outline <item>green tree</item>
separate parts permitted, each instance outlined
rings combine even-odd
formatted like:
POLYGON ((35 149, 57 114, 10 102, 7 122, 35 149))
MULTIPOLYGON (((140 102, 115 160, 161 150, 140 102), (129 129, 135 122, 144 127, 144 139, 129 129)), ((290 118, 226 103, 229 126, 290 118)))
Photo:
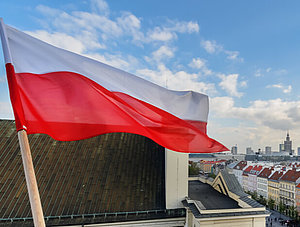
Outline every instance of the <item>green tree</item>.
POLYGON ((269 208, 272 210, 274 209, 275 204, 275 200, 274 200, 271 198, 269 198, 267 203, 269 208))
POLYGON ((289 216, 293 219, 297 218, 296 217, 296 214, 297 212, 295 207, 294 206, 290 206, 288 210, 289 214, 289 216))
POLYGON ((258 201, 259 203, 265 206, 266 206, 267 202, 265 198, 264 197, 260 195, 258 201))
POLYGON ((280 200, 279 207, 279 211, 281 214, 285 212, 284 211, 286 210, 286 205, 281 201, 280 200))
POLYGON ((215 178, 216 178, 216 175, 214 173, 210 173, 209 172, 208 177, 215 178))
POLYGON ((256 191, 255 191, 252 193, 251 194, 252 199, 256 200, 257 201, 258 200, 258 196, 256 191))
POLYGON ((200 170, 200 169, 195 162, 192 162, 190 166, 189 164, 189 176, 198 175, 200 170))

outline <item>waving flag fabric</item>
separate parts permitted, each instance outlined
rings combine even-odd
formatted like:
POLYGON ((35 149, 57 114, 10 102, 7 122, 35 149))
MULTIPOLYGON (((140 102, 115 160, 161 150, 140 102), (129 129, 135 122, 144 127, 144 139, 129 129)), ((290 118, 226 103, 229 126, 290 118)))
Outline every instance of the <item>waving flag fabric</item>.
POLYGON ((6 62, 7 72, 12 103, 16 121, 17 130, 26 129, 28 134, 39 133, 45 133, 57 140, 67 141, 83 139, 106 133, 119 132, 125 132, 138 134, 148 137, 166 148, 177 151, 190 153, 217 152, 227 150, 224 146, 206 135, 206 128, 208 112, 208 96, 190 91, 173 91, 159 86, 136 76, 94 60, 53 46, 30 36, 7 25, 3 25, 8 41, 8 48, 11 55, 11 62, 6 62))

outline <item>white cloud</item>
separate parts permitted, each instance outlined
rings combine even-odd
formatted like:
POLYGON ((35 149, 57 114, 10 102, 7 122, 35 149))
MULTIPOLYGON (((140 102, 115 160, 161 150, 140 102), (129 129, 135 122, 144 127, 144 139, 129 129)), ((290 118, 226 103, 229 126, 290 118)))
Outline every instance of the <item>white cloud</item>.
POLYGON ((259 77, 266 75, 264 74, 268 74, 272 73, 272 74, 277 76, 286 75, 288 72, 288 70, 284 69, 274 69, 270 67, 266 68, 260 68, 256 69, 255 74, 254 72, 254 76, 259 77))
POLYGON ((247 82, 245 81, 241 81, 240 84, 241 87, 247 87, 247 82))
POLYGON ((188 65, 192 68, 200 70, 200 72, 204 74, 205 75, 211 75, 213 72, 209 69, 208 69, 206 65, 206 61, 205 59, 197 58, 193 58, 191 62, 188 65))
POLYGON ((210 94, 215 94, 216 92, 214 84, 201 82, 199 80, 199 75, 195 74, 190 74, 184 71, 181 71, 173 72, 164 65, 160 64, 157 69, 158 70, 143 69, 137 70, 137 74, 161 86, 166 87, 169 89, 176 90, 191 90, 203 93, 210 94))
MULTIPOLYGON (((238 148, 238 153, 246 153, 246 147, 251 147, 254 151, 258 151, 258 149, 265 150, 265 146, 271 146, 273 151, 278 151, 278 146, 285 138, 286 134, 286 130, 276 129, 271 128, 266 126, 249 126, 243 125, 227 126, 221 125, 212 121, 210 121, 208 125, 208 130, 213 137, 222 143, 230 149, 233 145, 237 144, 238 148)), ((290 131, 290 133, 293 142, 293 146, 297 147, 296 143, 299 141, 293 139, 299 138, 300 136, 299 132, 296 130, 290 131)))
POLYGON ((102 0, 91 0, 91 6, 93 11, 99 14, 101 14, 108 15, 110 10, 109 11, 109 7, 106 1, 102 0))
MULTIPOLYGON (((171 48, 167 46, 161 46, 159 49, 153 52, 152 51, 152 56, 151 60, 152 59, 155 61, 160 62, 162 59, 167 58, 172 58, 174 55, 174 49, 171 48)), ((150 60, 149 58, 148 60, 150 60)))
POLYGON ((261 69, 257 69, 254 74, 255 77, 259 77, 263 76, 262 71, 261 69))
POLYGON ((286 93, 290 93, 292 89, 292 86, 290 85, 288 85, 287 88, 283 89, 283 92, 286 93))
POLYGON ((177 33, 187 33, 189 34, 194 33, 198 33, 199 31, 199 27, 198 23, 190 21, 188 22, 183 21, 177 22, 169 20, 169 24, 165 26, 160 27, 156 27, 153 29, 148 31, 147 34, 148 39, 147 42, 158 41, 166 42, 169 41, 173 40, 177 38, 177 33))
POLYGON ((230 60, 238 61, 243 62, 243 58, 240 57, 239 55, 240 55, 238 51, 231 51, 224 49, 224 47, 216 42, 215 40, 202 40, 201 42, 201 46, 210 54, 214 54, 223 53, 228 56, 226 58, 230 60))
POLYGON ((66 12, 62 10, 55 9, 42 5, 37 6, 36 8, 46 19, 38 19, 48 33, 59 33, 66 34, 80 40, 83 44, 83 39, 80 39, 81 36, 87 37, 89 41, 100 42, 102 47, 116 45, 121 42, 132 41, 133 45, 140 46, 154 42, 168 42, 177 39, 177 34, 184 34, 199 33, 199 26, 197 22, 191 21, 175 21, 167 19, 167 21, 160 26, 157 26, 146 31, 143 30, 141 23, 142 19, 129 12, 119 12, 116 14, 111 13, 107 2, 103 0, 90 0, 91 12, 83 11, 76 11, 66 12), (114 15, 119 15, 121 16, 114 17, 114 15))
POLYGON ((292 91, 292 87, 291 85, 285 86, 281 84, 272 84, 274 85, 269 85, 265 87, 268 88, 277 88, 281 90, 282 90, 283 93, 287 93, 286 94, 291 92, 292 91))
POLYGON ((246 121, 251 121, 258 125, 256 127, 264 126, 273 129, 279 130, 300 129, 300 101, 283 101, 282 99, 262 100, 256 100, 250 103, 249 107, 236 107, 234 101, 232 97, 216 97, 211 99, 211 105, 210 105, 212 112, 214 112, 215 116, 222 118, 227 118, 240 119, 246 121))
POLYGON ((199 31, 199 26, 197 22, 190 21, 188 22, 182 21, 180 22, 172 22, 170 23, 174 25, 169 26, 171 27, 165 28, 168 30, 180 33, 198 33, 199 31))
POLYGON ((57 9, 51 8, 47 6, 43 5, 38 5, 36 8, 37 10, 43 14, 45 14, 45 15, 54 17, 60 14, 63 11, 61 11, 57 9))
POLYGON ((207 40, 203 40, 202 42, 201 40, 201 45, 208 53, 213 54, 219 52, 223 50, 223 47, 222 46, 217 44, 216 41, 212 40, 213 41, 207 40))
POLYGON ((124 34, 128 34, 133 37, 133 40, 141 41, 141 42, 145 40, 144 34, 140 31, 141 27, 141 21, 134 15, 128 12, 124 12, 121 17, 119 17, 116 19, 117 23, 122 29, 124 34))
POLYGON ((243 58, 239 57, 239 52, 237 51, 230 51, 224 50, 224 53, 227 54, 227 59, 232 60, 234 60, 242 62, 244 61, 243 58))
POLYGON ((237 88, 238 84, 238 79, 239 75, 237 74, 230 74, 226 76, 227 75, 221 74, 220 73, 219 77, 221 80, 221 82, 219 84, 220 87, 224 90, 230 95, 232 96, 241 97, 243 94, 239 92, 238 92, 237 88))
POLYGON ((204 65, 206 64, 204 59, 198 58, 194 58, 193 57, 192 62, 189 63, 189 66, 193 68, 200 69, 206 66, 204 65))
POLYGON ((169 41, 177 37, 175 33, 168 31, 162 29, 158 27, 157 27, 153 30, 148 32, 148 37, 150 41, 165 41, 163 42, 169 41))

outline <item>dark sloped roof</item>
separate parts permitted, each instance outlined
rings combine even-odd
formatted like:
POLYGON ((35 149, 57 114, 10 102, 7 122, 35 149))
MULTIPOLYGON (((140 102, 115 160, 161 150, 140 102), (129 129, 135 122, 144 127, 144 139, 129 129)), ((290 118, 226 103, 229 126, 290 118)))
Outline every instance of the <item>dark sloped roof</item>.
POLYGON ((246 193, 245 193, 240 184, 236 178, 233 174, 229 174, 227 170, 223 170, 219 173, 222 175, 225 182, 224 183, 226 184, 229 191, 239 196, 239 199, 243 201, 249 205, 250 206, 254 208, 260 207, 264 207, 263 205, 248 197, 250 196, 246 193))
POLYGON ((240 207, 236 201, 225 195, 219 192, 209 185, 201 182, 199 181, 189 181, 188 190, 189 191, 188 195, 190 199, 196 200, 201 202, 205 209, 209 210, 212 209, 227 209, 240 208, 240 207))
POLYGON ((246 196, 248 196, 249 195, 245 193, 242 187, 235 176, 236 175, 230 174, 229 174, 227 170, 222 170, 221 173, 226 184, 228 188, 228 190, 237 195, 241 197, 246 196))
POLYGON ((263 205, 252 199, 247 196, 242 196, 244 197, 240 197, 240 199, 249 205, 254 208, 264 207, 263 205))
MULTIPOLYGON (((41 134, 29 135, 29 140, 45 217, 50 216, 77 215, 87 214, 153 210, 165 209, 165 157, 164 148, 158 145, 151 140, 142 136, 123 133, 112 133, 84 140, 68 142, 56 141, 46 135, 41 134)), ((0 120, 0 219, 32 217, 30 208, 20 152, 14 122, 7 120, 0 120)))

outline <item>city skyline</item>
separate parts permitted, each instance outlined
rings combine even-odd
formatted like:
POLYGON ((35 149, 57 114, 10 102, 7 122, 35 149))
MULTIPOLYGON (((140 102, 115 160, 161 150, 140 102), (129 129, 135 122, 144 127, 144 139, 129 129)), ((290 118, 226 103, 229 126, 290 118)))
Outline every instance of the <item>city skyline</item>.
POLYGON ((289 134, 289 131, 287 131, 286 137, 282 142, 278 143, 278 146, 274 148, 270 146, 266 145, 264 146, 263 144, 262 146, 257 148, 257 150, 253 150, 251 146, 246 147, 245 151, 239 150, 239 148, 237 144, 231 147, 231 154, 234 148, 235 149, 237 152, 237 154, 247 154, 247 150, 249 154, 252 153, 260 152, 263 153, 274 152, 292 151, 294 152, 293 154, 298 156, 297 151, 299 147, 294 147, 292 144, 293 140, 291 138, 289 134), (235 148, 233 147, 237 147, 235 148))
MULTIPOLYGON (((222 143, 229 148, 237 144, 239 152, 245 153, 247 147, 251 147, 254 151, 269 145, 274 150, 278 150, 278 145, 288 130, 293 141, 293 147, 295 151, 300 147, 300 79, 298 75, 300 71, 298 42, 300 23, 300 1, 291 1, 287 4, 281 1, 253 1, 249 3, 233 1, 222 2, 218 1, 159 1, 143 2, 137 1, 106 1, 102 0, 80 1, 41 1, 33 0, 25 1, 13 0, 0 2, 0 14, 5 23, 52 44, 101 61, 139 76, 173 90, 193 90, 207 94, 210 98, 210 110, 208 124, 208 135, 222 143)), ((3 54, 0 53, 0 119, 14 119, 10 105, 4 66, 3 54)))

